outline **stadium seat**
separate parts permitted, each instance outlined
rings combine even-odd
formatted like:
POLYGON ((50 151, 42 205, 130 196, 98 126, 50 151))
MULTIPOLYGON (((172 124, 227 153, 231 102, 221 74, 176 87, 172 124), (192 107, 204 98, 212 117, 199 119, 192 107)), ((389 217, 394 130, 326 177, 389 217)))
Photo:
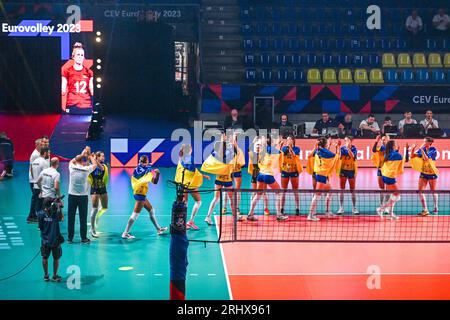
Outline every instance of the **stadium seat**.
POLYGON ((347 43, 346 39, 336 39, 335 42, 335 48, 338 50, 342 50, 347 48, 347 43))
POLYGON ((275 51, 276 50, 283 50, 285 47, 285 42, 283 38, 278 38, 273 41, 275 51))
POLYGON ((286 55, 282 53, 277 53, 275 57, 275 63, 278 65, 285 65, 287 60, 286 57, 286 55))
POLYGON ((310 53, 305 56, 305 61, 308 66, 313 66, 317 64, 317 56, 314 54, 310 53))
POLYGON ((361 48, 361 44, 360 40, 356 39, 352 39, 350 42, 350 46, 352 50, 359 50, 361 48))
POLYGON ((309 69, 307 73, 307 79, 308 83, 322 83, 321 78, 320 72, 319 69, 309 69))
POLYGON ((364 50, 368 50, 372 51, 375 50, 376 46, 376 41, 373 39, 365 39, 363 43, 363 46, 362 46, 364 50))
POLYGON ((355 83, 363 84, 365 83, 369 83, 367 71, 366 69, 356 69, 354 73, 354 77, 355 83))
POLYGON ((320 39, 319 42, 319 46, 321 50, 327 51, 331 49, 331 44, 329 39, 320 39))
POLYGON ((300 49, 300 42, 299 40, 295 38, 292 38, 288 40, 288 49, 291 51, 299 51, 300 49))
POLYGON ((353 79, 351 70, 349 69, 340 69, 339 72, 339 82, 342 83, 353 83, 353 79))
POLYGON ((445 68, 450 68, 450 53, 446 53, 444 56, 444 64, 445 68))
POLYGON ((333 69, 325 69, 323 72, 323 82, 326 83, 337 83, 336 71, 333 69))
POLYGON ((442 46, 443 49, 446 50, 450 50, 450 39, 443 39, 442 46))
POLYGON ((432 82, 435 83, 446 83, 445 74, 443 70, 441 69, 436 69, 432 70, 432 82))
POLYGON ((428 64, 430 68, 440 68, 442 67, 442 63, 440 54, 436 53, 430 53, 428 57, 428 64))
POLYGON ((259 63, 262 65, 270 65, 271 63, 271 55, 268 53, 261 53, 260 56, 259 63))
POLYGON ((427 66, 427 64, 425 54, 421 53, 415 53, 413 56, 413 64, 415 68, 426 68, 427 66))
POLYGON ((276 73, 276 80, 279 82, 287 82, 288 80, 288 70, 286 69, 278 69, 276 73))
POLYGON ((253 49, 254 47, 254 43, 252 39, 245 39, 243 43, 243 45, 244 49, 249 50, 249 49, 253 49))
POLYGON ((407 45, 405 40, 403 39, 395 39, 391 41, 390 45, 391 49, 396 50, 402 50, 406 49, 407 45))
POLYGON ((261 76, 261 81, 264 82, 272 82, 273 74, 272 70, 270 69, 262 69, 261 76))
POLYGON ((393 54, 391 53, 384 53, 382 57, 382 64, 384 68, 389 68, 396 67, 395 58, 393 54))
POLYGON ((380 46, 382 50, 387 50, 391 49, 391 41, 388 39, 381 39, 380 41, 380 45, 378 46, 380 46))
POLYGON ((244 64, 247 65, 254 65, 255 63, 255 55, 251 53, 245 53, 244 58, 244 64))
POLYGON ((368 57, 368 64, 371 66, 378 67, 380 64, 380 56, 377 54, 369 54, 368 57))
POLYGON ((337 62, 338 66, 348 66, 349 64, 349 56, 344 54, 341 54, 337 55, 337 62))
POLYGON ((429 73, 427 69, 418 69, 416 74, 416 78, 417 82, 422 83, 427 83, 431 81, 429 73))
POLYGON ((246 23, 241 26, 241 33, 245 35, 253 34, 251 33, 253 32, 252 25, 248 23, 246 23))
POLYGON ((271 33, 274 35, 278 36, 283 34, 283 26, 279 23, 273 23, 271 27, 271 33))
POLYGON ((412 68, 411 61, 410 57, 408 53, 399 53, 397 57, 397 64, 399 68, 412 68))
POLYGON ((411 83, 415 82, 414 76, 414 72, 410 69, 404 69, 406 70, 402 70, 401 75, 401 82, 406 83, 411 83))
POLYGON ((287 34, 290 36, 297 36, 298 34, 298 27, 296 23, 289 23, 287 26, 287 34))
POLYGON ((305 81, 305 72, 302 70, 298 69, 294 69, 292 75, 292 80, 297 83, 304 83, 305 81))
POLYGON ((426 42, 426 48, 429 50, 435 50, 437 48, 437 44, 436 40, 432 39, 427 39, 426 42))
POLYGON ((386 83, 397 83, 400 81, 399 78, 397 70, 393 69, 387 69, 386 71, 385 69, 384 78, 386 83))
POLYGON ((369 74, 370 82, 373 83, 384 83, 384 81, 383 74, 381 69, 372 69, 369 74))
POLYGON ((303 59, 301 55, 297 54, 293 54, 291 57, 291 64, 295 66, 301 65, 303 61, 303 59))
POLYGON ((354 55, 353 58, 353 65, 356 67, 360 67, 364 66, 364 62, 365 60, 363 55, 354 55))
POLYGON ((314 41, 311 39, 303 39, 302 41, 301 39, 300 45, 301 43, 301 48, 305 49, 306 50, 313 50, 314 48, 314 41))
POLYGON ((258 40, 258 49, 262 50, 266 50, 269 49, 270 45, 270 42, 268 38, 262 38, 258 40))
POLYGON ((245 78, 247 82, 249 82, 253 83, 257 81, 257 74, 256 69, 246 69, 245 72, 245 78))
POLYGON ((256 32, 260 35, 268 35, 269 31, 269 25, 266 23, 261 22, 256 25, 256 32))
POLYGON ((333 56, 330 54, 322 54, 320 57, 320 61, 323 66, 333 66, 333 56))

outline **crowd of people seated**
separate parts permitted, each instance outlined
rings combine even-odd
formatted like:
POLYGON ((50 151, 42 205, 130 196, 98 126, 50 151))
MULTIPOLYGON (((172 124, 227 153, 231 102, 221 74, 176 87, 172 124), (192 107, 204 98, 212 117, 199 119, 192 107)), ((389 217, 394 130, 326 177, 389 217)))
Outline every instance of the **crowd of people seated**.
MULTIPOLYGON (((379 124, 375 114, 370 114, 355 127, 353 123, 352 114, 339 115, 333 119, 328 112, 322 112, 321 119, 317 120, 311 132, 312 135, 332 135, 347 136, 345 135, 359 136, 371 138, 375 137, 381 133, 407 137, 415 137, 425 135, 430 135, 434 137, 445 137, 444 131, 440 128, 437 120, 433 118, 433 114, 432 110, 427 110, 424 119, 419 122, 413 118, 412 112, 408 110, 404 112, 404 117, 398 123, 389 116, 385 117, 383 122, 379 124)), ((279 122, 262 125, 257 123, 253 125, 247 116, 239 115, 238 109, 232 109, 230 113, 226 118, 224 122, 224 129, 241 129, 245 130, 249 128, 264 129, 279 129, 281 135, 292 133, 294 124, 289 119, 287 114, 281 114, 279 122)))

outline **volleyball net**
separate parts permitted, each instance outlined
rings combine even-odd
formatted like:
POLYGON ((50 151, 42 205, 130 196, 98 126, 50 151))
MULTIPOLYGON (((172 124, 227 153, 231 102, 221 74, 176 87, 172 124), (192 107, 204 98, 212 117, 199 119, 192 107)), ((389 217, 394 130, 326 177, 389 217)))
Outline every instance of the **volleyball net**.
POLYGON ((266 190, 258 193, 252 189, 221 190, 220 213, 216 215, 219 242, 248 241, 259 241, 364 242, 450 242, 450 191, 398 191, 398 195, 393 195, 392 191, 370 190, 335 190, 318 192, 313 190, 266 190), (231 214, 231 204, 239 209, 240 216, 231 214), (254 216, 253 222, 247 216, 253 206, 254 216), (310 215, 312 201, 314 202, 316 215, 310 215), (423 213, 423 203, 426 203, 429 214, 423 213), (285 217, 280 216, 281 211, 285 217), (223 214, 225 208, 227 213, 223 214))

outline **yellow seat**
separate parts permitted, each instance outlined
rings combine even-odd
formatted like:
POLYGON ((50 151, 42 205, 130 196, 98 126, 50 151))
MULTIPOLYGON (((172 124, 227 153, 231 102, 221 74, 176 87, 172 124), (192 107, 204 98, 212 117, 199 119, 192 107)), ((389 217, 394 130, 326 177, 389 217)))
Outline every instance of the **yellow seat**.
POLYGON ((308 83, 322 83, 321 78, 321 77, 319 69, 309 69, 307 73, 307 77, 308 83))
POLYGON ((382 63, 383 67, 388 68, 396 67, 395 59, 394 54, 390 53, 384 53, 382 57, 382 63))
POLYGON ((356 83, 361 83, 359 84, 365 83, 369 83, 367 71, 366 69, 356 69, 354 73, 355 84, 356 83))
POLYGON ((428 57, 428 64, 430 68, 437 68, 442 67, 442 63, 440 54, 436 53, 430 53, 428 57))
POLYGON ((414 67, 419 68, 427 68, 427 64, 425 54, 421 53, 415 53, 413 56, 413 63, 414 67))
POLYGON ((410 57, 408 53, 400 53, 397 58, 397 63, 398 67, 403 68, 412 68, 411 61, 410 57))
POLYGON ((323 72, 323 82, 326 83, 337 83, 337 79, 336 72, 334 69, 325 69, 323 72))
POLYGON ((384 83, 383 73, 381 69, 372 69, 369 74, 370 82, 373 83, 384 83))
POLYGON ((446 53, 444 56, 444 65, 446 68, 450 68, 450 53, 446 53))
POLYGON ((353 80, 352 73, 350 69, 340 69, 339 72, 339 82, 342 83, 353 83, 353 80))

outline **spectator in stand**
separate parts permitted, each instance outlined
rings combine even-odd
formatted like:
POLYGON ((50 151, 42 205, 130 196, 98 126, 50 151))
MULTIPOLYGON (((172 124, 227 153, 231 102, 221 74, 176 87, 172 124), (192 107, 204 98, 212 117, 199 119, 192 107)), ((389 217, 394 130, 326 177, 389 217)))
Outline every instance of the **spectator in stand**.
POLYGON ((345 114, 344 118, 340 122, 338 126, 339 130, 339 133, 344 136, 351 135, 353 135, 352 120, 352 115, 350 114, 345 114))
POLYGON ((415 49, 421 48, 420 47, 420 33, 423 29, 423 25, 422 20, 420 16, 418 16, 417 10, 414 9, 411 14, 411 15, 407 17, 405 24, 405 26, 409 39, 409 44, 410 48, 415 49))
POLYGON ((420 123, 423 127, 426 135, 428 131, 428 129, 433 128, 439 128, 439 125, 437 120, 433 119, 433 113, 431 110, 427 110, 425 115, 425 119, 420 122, 420 123))
POLYGON ((445 9, 441 7, 438 11, 438 14, 435 15, 432 20, 433 27, 436 34, 436 35, 444 37, 448 37, 449 36, 450 24, 450 17, 446 14, 445 13, 445 9))
POLYGON ((383 123, 381 130, 381 133, 384 134, 386 133, 385 130, 386 127, 390 127, 393 126, 392 118, 388 116, 386 116, 383 123))
POLYGON ((377 122, 376 121, 374 114, 369 114, 368 118, 364 120, 360 123, 359 129, 363 131, 363 136, 364 134, 364 129, 365 131, 369 131, 374 135, 379 134, 380 132, 380 128, 377 122))
POLYGON ((412 118, 412 112, 408 110, 404 112, 404 119, 400 120, 398 126, 399 131, 403 136, 404 129, 404 125, 407 124, 417 124, 417 122, 416 120, 412 118))
POLYGON ((326 134, 326 129, 330 127, 337 127, 335 120, 331 118, 330 117, 328 112, 322 112, 322 117, 321 119, 316 121, 315 125, 312 131, 312 133, 317 134, 326 134))
POLYGON ((226 117, 224 124, 224 129, 243 129, 244 123, 244 122, 241 116, 239 116, 239 113, 237 109, 232 109, 229 116, 226 117))
POLYGON ((1 165, 0 174, 0 181, 4 177, 12 177, 13 175, 14 152, 14 146, 11 140, 7 136, 5 132, 0 132, 0 167, 1 165))
POLYGON ((280 121, 279 126, 282 127, 292 127, 293 125, 289 120, 287 115, 286 114, 282 114, 280 118, 280 121))

